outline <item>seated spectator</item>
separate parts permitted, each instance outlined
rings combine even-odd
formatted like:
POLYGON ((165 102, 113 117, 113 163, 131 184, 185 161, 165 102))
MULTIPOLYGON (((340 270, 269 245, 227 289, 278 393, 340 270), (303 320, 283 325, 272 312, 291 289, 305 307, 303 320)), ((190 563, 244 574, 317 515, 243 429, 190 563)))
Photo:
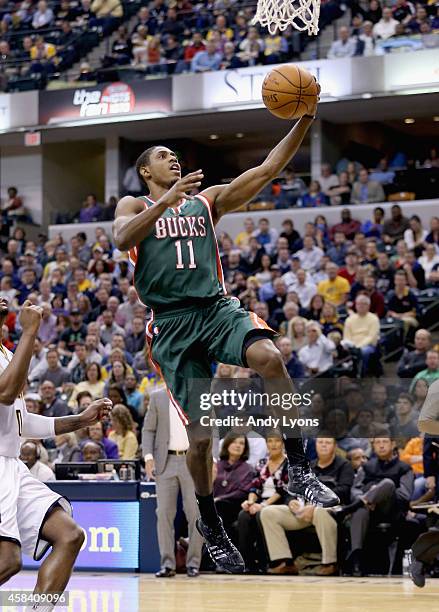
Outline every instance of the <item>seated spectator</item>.
POLYGON ((79 310, 73 309, 70 314, 70 326, 64 330, 60 336, 60 339, 58 343, 58 347, 60 354, 70 358, 75 348, 76 342, 84 341, 87 335, 87 327, 83 322, 82 316, 79 310))
POLYGON ((356 348, 360 349, 362 354, 362 362, 363 376, 367 375, 370 358, 377 353, 377 348, 380 332, 380 326, 378 316, 370 312, 371 301, 368 296, 360 294, 355 300, 356 312, 348 316, 345 322, 343 340, 348 342, 356 348))
POLYGON ((382 185, 386 185, 392 183, 395 177, 395 172, 388 169, 388 161, 385 157, 380 160, 377 168, 371 172, 370 177, 371 181, 379 182, 382 185))
POLYGON ((297 272, 296 277, 296 282, 291 285, 290 290, 295 292, 299 298, 301 307, 305 309, 309 309, 312 298, 317 294, 317 288, 310 275, 300 268, 297 272))
POLYGON ((439 247, 439 217, 436 216, 431 218, 430 223, 430 231, 426 238, 426 242, 429 243, 433 244, 439 247))
POLYGON ((383 207, 376 207, 373 212, 373 219, 365 221, 361 226, 361 230, 367 238, 380 238, 383 230, 383 225, 385 213, 383 207))
POLYGON ((46 352, 47 369, 42 372, 39 378, 39 381, 49 381, 55 385, 56 390, 60 390, 68 382, 70 382, 70 373, 67 368, 65 368, 61 365, 58 352, 56 348, 51 348, 46 352))
POLYGON ((111 459, 119 459, 119 453, 117 444, 108 438, 105 433, 103 423, 99 421, 96 423, 88 427, 88 431, 90 440, 94 441, 100 444, 102 444, 105 451, 106 458, 111 459))
POLYGON ((407 393, 400 393, 395 406, 396 420, 394 428, 396 437, 403 438, 404 444, 411 438, 419 437, 419 431, 416 422, 416 417, 413 412, 413 397, 407 393))
POLYGON ((47 482, 55 480, 55 475, 51 468, 40 460, 40 454, 39 445, 32 441, 28 440, 21 445, 20 454, 20 460, 26 465, 33 476, 38 480, 42 482, 47 482))
POLYGON ((134 431, 134 422, 127 407, 121 404, 117 404, 112 410, 111 417, 112 430, 109 435, 109 439, 117 444, 119 452, 120 459, 128 460, 137 459, 138 451, 139 446, 134 431))
POLYGON ((411 438, 400 452, 400 460, 411 466, 415 476, 414 489, 412 499, 417 500, 425 490, 426 481, 424 477, 423 452, 423 438, 418 436, 418 437, 411 438))
POLYGON ((247 461, 249 457, 249 444, 246 436, 231 431, 225 436, 221 448, 219 459, 216 465, 216 474, 213 484, 213 493, 217 510, 223 521, 224 527, 232 540, 236 541, 236 535, 234 524, 238 518, 242 502, 247 498, 254 475, 254 471, 252 467, 247 461))
POLYGON ((426 367, 426 355, 431 346, 431 335, 429 331, 425 329, 420 329, 415 333, 414 342, 415 350, 411 350, 405 348, 398 364, 397 373, 400 378, 404 378, 411 379, 426 367))
POLYGON ((285 367, 290 377, 295 380, 303 378, 305 374, 303 366, 298 359, 295 353, 293 352, 291 340, 285 336, 277 339, 276 345, 280 352, 285 365, 285 367))
POLYGON ((361 406, 358 410, 354 425, 348 434, 354 438, 371 438, 383 436, 388 436, 390 432, 388 426, 378 423, 374 421, 374 412, 372 408, 367 406, 361 406))
POLYGON ((429 387, 430 387, 433 382, 439 379, 439 352, 435 350, 428 350, 426 354, 425 362, 426 368, 418 372, 414 377, 411 383, 410 388, 410 392, 412 392, 418 380, 421 379, 426 381, 429 387))
POLYGON ((98 442, 91 440, 86 440, 82 445, 81 452, 82 450, 82 460, 85 462, 91 462, 93 463, 106 458, 104 448, 102 444, 98 442))
POLYGON ((191 63, 191 72, 203 72, 215 70, 219 70, 221 62, 222 56, 221 54, 217 52, 215 43, 212 41, 208 41, 206 44, 206 48, 202 51, 198 51, 194 56, 191 63))
POLYGON ((310 236, 305 236, 303 240, 303 248, 296 252, 296 256, 300 263, 300 267, 306 272, 314 272, 318 269, 320 261, 324 254, 322 249, 316 246, 314 238, 310 236))
POLYGON ((97 197, 93 194, 89 194, 84 201, 81 209, 79 215, 79 223, 88 223, 98 221, 100 217, 101 208, 97 201, 97 197))
POLYGON ((288 242, 288 247, 291 252, 293 252, 295 243, 300 239, 299 233, 295 230, 293 221, 290 219, 285 219, 282 223, 282 231, 280 237, 287 238, 288 242))
POLYGON ((56 398, 56 388, 52 381, 46 380, 41 383, 39 388, 39 392, 41 399, 41 413, 43 416, 54 417, 60 417, 69 415, 71 412, 66 402, 60 398, 56 398))
POLYGON ((333 226, 330 230, 330 236, 333 241, 336 232, 342 232, 345 236, 347 240, 353 240, 355 236, 359 231, 361 226, 360 222, 352 218, 351 213, 349 209, 346 208, 341 210, 341 222, 333 226))
MULTIPOLYGON (((375 55, 375 37, 373 31, 373 23, 370 21, 365 21, 362 25, 361 30, 357 38, 359 42, 359 50, 357 47, 357 54, 368 57, 375 55)), ((373 180, 378 180, 374 178, 373 180)))
POLYGON ((300 316, 294 316, 290 321, 288 325, 288 330, 287 334, 289 339, 290 339, 292 350, 298 353, 302 347, 307 344, 306 327, 307 320, 300 316))
POLYGON ((394 290, 389 292, 387 301, 388 311, 388 316, 403 322, 406 333, 410 327, 414 328, 418 327, 418 321, 416 320, 418 303, 416 296, 408 286, 407 279, 407 273, 403 270, 399 270, 395 273, 394 280, 394 290))
POLYGON ((351 39, 349 29, 345 26, 341 26, 338 30, 338 39, 332 43, 327 55, 328 58, 331 59, 343 57, 354 57, 356 50, 356 45, 355 40, 351 39))
POLYGON ((343 332, 343 323, 340 322, 336 307, 329 302, 325 302, 322 309, 321 316, 319 322, 322 329, 323 334, 329 337, 330 332, 338 331, 343 332))
POLYGON ((345 257, 347 253, 348 249, 348 245, 344 232, 338 231, 334 233, 332 244, 327 250, 326 253, 332 262, 339 266, 343 266, 345 262, 345 257))
POLYGON ((323 335, 319 323, 310 320, 306 325, 307 342, 299 351, 298 355, 299 361, 303 364, 308 375, 313 376, 327 372, 333 365, 333 352, 335 349, 335 344, 323 335))
POLYGON ((414 475, 410 467, 405 463, 401 461, 395 451, 394 439, 384 438, 374 438, 373 443, 374 456, 363 466, 363 475, 362 482, 356 482, 356 489, 353 493, 354 501, 336 514, 339 520, 350 514, 351 551, 348 558, 352 566, 352 574, 361 576, 365 571, 362 554, 365 540, 370 523, 385 521, 395 526, 403 519, 407 512, 413 489, 414 475))
POLYGON ((418 215, 412 215, 409 222, 409 227, 404 233, 403 238, 406 244, 408 249, 414 251, 417 257, 420 257, 423 249, 428 232, 423 229, 421 220, 418 215))
POLYGON ((310 186, 307 192, 299 199, 298 205, 302 207, 317 207, 326 205, 328 202, 326 195, 322 192, 321 187, 318 181, 311 181, 310 186))
MULTIPOLYGON (((111 52, 111 56, 107 57, 107 62, 104 61, 104 66, 119 65, 129 64, 132 54, 132 44, 129 38, 126 26, 120 25, 117 31, 116 37, 112 43, 111 52)), ((98 217, 101 218, 101 211, 99 211, 98 217)))
POLYGON ((331 164, 324 163, 321 167, 321 174, 317 179, 320 185, 322 190, 325 195, 329 195, 329 190, 334 186, 338 185, 339 181, 337 175, 332 172, 331 164))
POLYGON ((190 65, 190 63, 193 59, 196 54, 201 51, 205 51, 206 46, 203 40, 202 32, 195 31, 192 35, 190 42, 184 47, 184 59, 187 64, 190 65))
POLYGON ((439 265, 439 254, 437 253, 435 245, 427 242, 425 245, 425 248, 422 255, 418 260, 424 271, 427 284, 429 283, 431 279, 430 277, 433 270, 435 266, 439 265))
POLYGON ((221 70, 235 69, 243 66, 242 62, 236 53, 235 45, 232 41, 227 41, 224 45, 224 51, 220 66, 221 70))
POLYGON ((335 306, 338 307, 346 303, 349 294, 350 288, 348 281, 344 278, 338 275, 338 265, 330 261, 326 266, 326 272, 329 278, 320 282, 317 287, 317 291, 323 298, 325 302, 329 302, 335 306))
POLYGON ((270 221, 266 218, 261 218, 258 222, 258 228, 254 234, 260 246, 264 247, 266 253, 271 255, 275 245, 278 237, 278 233, 276 229, 270 227, 270 221))
POLYGON ((364 291, 360 290, 359 294, 364 294, 368 296, 370 300, 370 312, 378 316, 380 319, 384 317, 386 308, 385 307, 385 302, 384 297, 382 293, 376 290, 376 280, 375 276, 371 273, 366 273, 364 280, 364 291))
POLYGON ((86 379, 86 369, 89 362, 85 342, 79 341, 75 346, 75 352, 67 367, 70 372, 71 380, 74 384, 78 384, 86 379))
POLYGON ((382 18, 374 25, 373 29, 373 33, 376 38, 380 39, 385 40, 389 38, 395 34, 396 27, 399 22, 393 18, 392 9, 385 6, 382 11, 382 18))
POLYGON ((144 398, 142 393, 138 389, 138 382, 136 376, 133 372, 127 372, 125 376, 125 390, 127 401, 128 407, 133 409, 138 416, 139 423, 144 414, 144 398))
POLYGON ((349 181, 348 172, 340 172, 338 179, 338 184, 332 186, 327 189, 327 195, 330 199, 330 203, 332 206, 339 205, 345 205, 350 204, 351 200, 351 196, 352 186, 349 181))
POLYGON ((407 0, 397 0, 393 7, 393 17, 399 22, 405 25, 409 22, 414 14, 415 10, 413 4, 407 0))
POLYGON ((381 202, 385 200, 385 195, 381 185, 378 182, 370 180, 369 174, 366 169, 361 169, 359 173, 359 181, 353 184, 351 200, 353 204, 381 202))
POLYGON ((399 205, 393 205, 391 209, 391 219, 389 219, 384 222, 383 233, 383 239, 386 243, 395 244, 402 239, 406 230, 410 227, 409 220, 403 216, 401 208, 399 205))
POLYGON ((92 362, 87 365, 85 373, 85 380, 75 385, 71 396, 68 402, 69 407, 73 410, 76 406, 76 402, 78 394, 84 391, 88 391, 91 395, 93 399, 97 399, 103 397, 105 384, 102 378, 101 370, 98 364, 92 362))
POLYGON ((256 468, 256 476, 250 486, 248 497, 241 505, 242 509, 238 517, 238 535, 239 543, 238 547, 244 559, 247 568, 251 573, 265 568, 265 561, 262 557, 263 553, 263 545, 256 517, 262 509, 273 504, 282 504, 286 496, 286 488, 288 481, 288 463, 284 451, 283 441, 279 433, 271 432, 266 437, 268 457, 260 461, 256 468))
POLYGON ((32 26, 34 29, 47 28, 54 20, 54 14, 51 8, 48 7, 46 0, 41 0, 38 2, 37 9, 33 16, 32 22, 32 26))
MULTIPOLYGON (((322 550, 322 563, 314 568, 313 574, 319 576, 329 576, 337 573, 337 523, 326 509, 309 505, 302 506, 297 500, 287 497, 286 502, 282 504, 263 508, 260 517, 271 566, 268 570, 268 574, 297 574, 298 570, 293 561, 289 544, 285 532, 299 530, 314 525, 322 550)), ((340 498, 343 504, 350 501, 350 491, 354 478, 353 470, 349 462, 336 454, 336 441, 332 438, 318 437, 316 441, 317 460, 311 464, 313 470, 322 482, 333 490, 340 498)))
MULTIPOLYGON (((292 168, 287 168, 285 171, 285 179, 280 185, 280 192, 276 200, 276 208, 279 209, 289 208, 295 205, 299 199, 306 193, 306 186, 303 180, 297 176, 292 168)), ((299 237, 298 235, 291 243, 289 238, 289 245, 291 249, 293 242, 299 237)))
POLYGON ((253 66, 260 61, 263 49, 263 42, 260 37, 258 30, 254 27, 250 27, 247 36, 239 45, 239 58, 249 66, 253 66))
POLYGON ((417 5, 416 14, 408 21, 406 25, 409 30, 410 31, 415 34, 422 33, 422 25, 428 25, 427 32, 431 31, 431 21, 425 6, 417 5))

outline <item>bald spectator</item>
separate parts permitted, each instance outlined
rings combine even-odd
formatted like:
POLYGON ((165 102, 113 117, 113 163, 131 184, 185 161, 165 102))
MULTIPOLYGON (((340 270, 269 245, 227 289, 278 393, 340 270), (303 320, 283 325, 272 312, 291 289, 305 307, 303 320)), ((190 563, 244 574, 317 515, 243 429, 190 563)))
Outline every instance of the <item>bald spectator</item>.
POLYGON ((359 172, 359 180, 354 183, 352 191, 351 200, 353 204, 377 203, 385 201, 385 196, 383 188, 380 183, 370 180, 368 170, 363 168, 359 172))
POLYGON ((308 375, 313 376, 327 372, 333 365, 334 361, 333 354, 336 348, 334 342, 325 337, 322 332, 321 327, 317 321, 308 321, 306 325, 306 333, 307 339, 306 343, 300 350, 298 354, 299 361, 304 365, 308 375))
POLYGON ((326 266, 326 272, 328 276, 327 280, 320 281, 317 287, 318 294, 322 296, 326 302, 338 307, 346 303, 349 294, 350 288, 349 282, 343 277, 338 275, 338 267, 334 262, 329 262, 326 266))
POLYGON ((304 377, 305 373, 303 366, 292 349, 292 345, 291 341, 287 336, 283 336, 277 340, 276 345, 280 352, 285 365, 285 367, 289 375, 293 379, 299 379, 304 377))
POLYGON ((217 51, 216 43, 212 40, 206 42, 206 46, 205 50, 199 51, 193 57, 191 64, 191 72, 205 72, 220 69, 222 54, 217 51))
POLYGON ((323 250, 315 245, 315 240, 310 236, 305 236, 303 240, 303 248, 296 252, 296 257, 298 258, 300 267, 307 272, 315 272, 319 267, 321 259, 324 255, 323 250))
POLYGON ((46 482, 55 480, 55 475, 49 466, 44 464, 40 459, 40 453, 39 446, 34 442, 29 440, 23 443, 20 450, 20 460, 26 465, 33 476, 38 480, 42 482, 46 482))
POLYGON ((400 378, 412 379, 415 375, 426 368, 426 355, 431 346, 431 335, 429 331, 425 329, 420 329, 415 333, 414 343, 415 347, 414 350, 404 349, 404 352, 398 364, 397 373, 400 378))
POLYGON ((388 7, 384 7, 382 11, 382 18, 377 22, 373 28, 373 35, 379 39, 386 40, 391 37, 395 35, 396 28, 399 22, 393 18, 392 9, 388 7))
POLYGON ((327 55, 328 58, 331 59, 349 57, 354 57, 356 50, 356 44, 355 40, 351 39, 349 29, 345 26, 341 26, 338 30, 338 39, 332 43, 327 55))
POLYGON ((346 320, 344 325, 343 340, 349 343, 356 348, 360 349, 362 354, 362 362, 363 376, 368 373, 369 362, 371 357, 377 352, 377 348, 380 332, 380 326, 378 317, 369 311, 371 302, 368 296, 360 294, 355 301, 356 312, 350 315, 346 320))
POLYGON ((54 19, 54 14, 51 8, 49 8, 45 0, 40 0, 37 5, 37 9, 34 14, 32 22, 32 27, 35 29, 45 28, 51 24, 54 19))

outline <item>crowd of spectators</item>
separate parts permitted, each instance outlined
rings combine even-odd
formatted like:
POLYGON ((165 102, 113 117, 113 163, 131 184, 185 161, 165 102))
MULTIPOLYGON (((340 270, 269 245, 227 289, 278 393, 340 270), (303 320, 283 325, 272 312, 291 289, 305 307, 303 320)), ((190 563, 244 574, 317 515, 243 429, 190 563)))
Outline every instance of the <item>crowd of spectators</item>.
POLYGON ((410 199, 427 199, 436 195, 436 189, 434 184, 437 179, 435 174, 430 190, 427 178, 422 174, 423 170, 437 173, 439 166, 436 148, 432 147, 421 159, 414 160, 401 151, 389 157, 384 155, 374 167, 368 168, 360 162, 342 158, 336 163, 335 171, 328 162, 322 165, 320 175, 310 182, 308 187, 302 178, 298 176, 292 168, 287 168, 281 177, 265 188, 257 197, 255 201, 264 201, 278 209, 296 207, 301 208, 380 203, 402 192, 410 199))
POLYGON ((434 48, 439 47, 439 9, 434 3, 422 2, 411 2, 407 0, 398 0, 390 3, 378 0, 370 0, 365 7, 359 3, 353 3, 351 12, 352 18, 350 27, 343 25, 338 28, 337 38, 330 47, 326 56, 331 59, 346 57, 381 55, 395 51, 411 51, 426 48, 434 48))

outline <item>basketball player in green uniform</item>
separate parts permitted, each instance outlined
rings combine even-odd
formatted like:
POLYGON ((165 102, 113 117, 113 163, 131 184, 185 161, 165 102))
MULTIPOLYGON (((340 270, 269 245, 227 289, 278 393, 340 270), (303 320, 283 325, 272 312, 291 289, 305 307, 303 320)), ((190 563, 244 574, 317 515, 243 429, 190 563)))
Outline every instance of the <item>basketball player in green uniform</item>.
MULTIPOLYGON (((205 539, 211 556, 219 568, 231 573, 243 572, 244 565, 240 554, 227 537, 215 508, 212 492, 212 458, 210 432, 200 432, 201 407, 188 401, 188 380, 211 378, 210 362, 214 360, 253 369, 267 382, 276 380, 276 393, 291 393, 292 387, 281 356, 272 340, 276 334, 257 316, 242 309, 237 300, 226 298, 214 226, 222 215, 235 210, 251 200, 269 183, 278 176, 297 151, 314 119, 315 107, 312 114, 303 116, 260 166, 248 170, 229 184, 205 188, 198 196, 190 196, 191 191, 200 187, 203 177, 201 169, 182 178, 176 154, 164 146, 152 146, 140 156, 136 165, 139 176, 149 189, 149 195, 141 198, 125 197, 118 203, 113 231, 116 246, 121 250, 128 251, 135 268, 134 282, 141 301, 153 310, 153 316, 147 327, 152 362, 163 375, 171 402, 187 427, 190 444, 187 461, 194 482, 201 518, 198 522, 198 529, 205 539)), ((305 457, 300 431, 284 437, 289 463, 289 492, 315 504, 330 507, 338 504, 338 497, 314 476, 305 457)))

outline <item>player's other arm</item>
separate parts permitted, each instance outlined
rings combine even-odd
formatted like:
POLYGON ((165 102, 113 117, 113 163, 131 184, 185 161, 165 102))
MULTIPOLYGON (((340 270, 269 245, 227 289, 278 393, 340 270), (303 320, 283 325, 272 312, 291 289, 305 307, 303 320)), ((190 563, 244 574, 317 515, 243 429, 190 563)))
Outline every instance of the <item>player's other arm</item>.
POLYGON ((26 383, 30 361, 32 357, 35 340, 37 336, 42 316, 42 308, 32 305, 30 301, 26 300, 23 305, 19 318, 20 323, 22 330, 21 336, 14 354, 9 364, 0 376, 0 403, 4 405, 11 405, 21 392, 26 383))
POLYGON ((187 175, 178 181, 154 204, 147 208, 144 205, 140 200, 130 196, 123 197, 118 203, 115 214, 115 221, 113 225, 113 233, 115 244, 119 250, 125 251, 130 249, 137 245, 153 231, 156 221, 165 211, 169 207, 176 206, 182 198, 188 198, 187 193, 200 186, 203 176, 202 172, 199 170, 187 175))
POLYGON ((217 221, 223 215, 239 208, 250 201, 268 184, 279 175, 296 153, 313 121, 313 115, 302 117, 287 134, 269 154, 262 164, 245 172, 227 185, 210 187, 201 193, 212 202, 217 221))
POLYGON ((93 401, 82 414, 62 417, 48 417, 31 413, 25 411, 24 415, 22 436, 26 438, 39 439, 49 438, 58 435, 75 431, 92 425, 98 421, 104 420, 111 413, 112 403, 107 397, 93 401))

